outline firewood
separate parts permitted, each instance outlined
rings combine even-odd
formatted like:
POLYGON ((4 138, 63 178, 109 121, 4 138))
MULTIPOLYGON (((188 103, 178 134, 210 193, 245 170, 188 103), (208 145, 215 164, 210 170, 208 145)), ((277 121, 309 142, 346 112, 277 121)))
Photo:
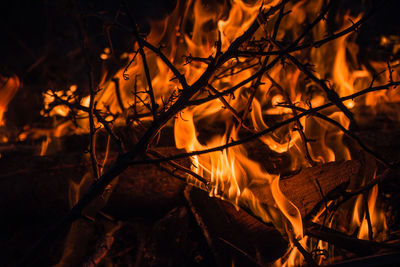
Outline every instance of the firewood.
MULTIPOLYGON (((266 225, 262 223, 242 209, 236 209, 231 203, 215 198, 209 198, 207 194, 197 189, 185 190, 185 196, 189 204, 198 224, 202 229, 209 245, 217 261, 224 265, 232 258, 225 258, 222 252, 228 244, 236 253, 229 253, 237 256, 235 259, 243 264, 263 265, 277 257, 282 250, 284 242, 280 235, 276 231, 275 235, 266 225), (268 248, 269 253, 264 254, 262 249, 257 247, 262 244, 273 244, 273 248, 268 248), (256 250, 260 254, 255 254, 256 250), (226 225, 222 228, 220 225, 226 225), (256 258, 256 255, 262 258, 256 258), (247 263, 242 262, 247 260, 247 263)), ((337 190, 346 186, 351 178, 358 174, 360 166, 359 161, 349 161, 345 162, 334 162, 319 166, 306 169, 295 175, 281 180, 280 185, 281 190, 298 208, 303 217, 310 213, 323 199, 328 200, 331 195, 337 190), (318 178, 320 189, 314 179, 318 178)), ((268 205, 274 205, 272 196, 268 195, 269 189, 265 187, 260 188, 254 188, 253 191, 261 202, 268 205)))
POLYGON ((263 223, 245 211, 234 206, 230 203, 217 198, 210 198, 207 193, 189 185, 185 191, 185 196, 198 224, 202 230, 213 253, 216 260, 220 266, 229 266, 234 261, 237 266, 264 266, 282 256, 288 246, 279 232, 274 228, 263 223))
MULTIPOLYGON (((281 179, 279 184, 282 192, 299 210, 303 218, 309 214, 319 205, 325 200, 327 200, 331 197, 338 191, 345 188, 349 181, 357 176, 360 170, 360 162, 355 160, 339 162, 331 162, 322 165, 304 169, 296 175, 281 179)), ((267 185, 263 187, 257 187, 252 190, 260 202, 268 205, 273 205, 274 202, 267 185)))
POLYGON ((393 252, 389 253, 381 254, 376 255, 366 256, 335 263, 330 265, 325 265, 328 267, 365 267, 388 266, 399 266, 400 264, 400 254, 397 252, 393 252))
MULTIPOLYGON (((0 201, 0 211, 6 219, 4 231, 12 233, 24 229, 20 235, 25 237, 25 233, 37 233, 24 243, 18 242, 18 246, 22 252, 40 235, 46 227, 68 211, 70 204, 68 200, 68 192, 71 180, 77 183, 89 171, 87 160, 81 154, 71 153, 41 157, 24 154, 10 154, 4 153, 0 164, 1 172, 0 177, 0 192, 3 196, 0 201), (35 221, 38 223, 28 226, 27 215, 30 219, 28 223, 35 221)), ((118 219, 123 219, 136 216, 145 216, 158 217, 183 201, 183 195, 184 183, 160 170, 154 165, 140 165, 130 167, 120 175, 118 183, 115 187, 108 202, 103 211, 118 219)), ((299 209, 302 215, 306 215, 321 202, 322 196, 314 182, 316 176, 326 197, 332 190, 344 185, 358 172, 359 164, 356 160, 346 162, 334 162, 303 170, 296 175, 281 180, 280 185, 282 191, 299 209)), ((236 251, 242 259, 248 257, 239 252, 241 244, 235 244, 227 237, 217 240, 217 242, 236 251)), ((265 195, 263 188, 253 189, 256 195, 263 204, 274 205, 271 196, 265 195)), ((241 225, 245 228, 252 229, 252 224, 241 219, 240 211, 237 216, 231 215, 231 220, 236 221, 234 225, 241 225)), ((175 148, 168 147, 159 149, 159 152, 165 155, 177 153, 175 148)), ((3 242, 0 247, 6 252, 16 250, 3 242)), ((216 206, 211 205, 207 208, 211 210, 216 206)), ((271 229, 267 229, 265 233, 271 233, 271 229)), ((254 236, 258 230, 252 230, 254 236)), ((109 155, 111 159, 117 155, 109 155)), ((85 191, 84 185, 81 191, 85 191)), ((224 228, 224 224, 218 227, 224 228)))
POLYGON ((322 240, 356 254, 361 255, 369 255, 374 254, 378 251, 400 251, 400 246, 397 244, 383 243, 367 240, 363 240, 346 234, 324 226, 319 225, 314 223, 310 223, 306 228, 306 234, 312 237, 322 240))
MULTIPOLYGON (((14 207, 0 210, 9 215, 28 214, 35 213, 40 216, 61 216, 69 207, 67 194, 70 180, 77 182, 87 171, 88 163, 83 160, 80 155, 70 154, 70 155, 37 157, 33 156, 17 155, 10 157, 3 157, 0 166, 2 170, 0 185, 1 193, 4 197, 0 201, 1 207, 14 207)), ((130 167, 120 176, 120 180, 115 188, 107 206, 106 210, 123 217, 130 216, 125 212, 130 211, 137 213, 146 212, 151 208, 152 212, 162 211, 165 207, 169 208, 181 200, 184 183, 163 172, 153 165, 139 165, 130 167)), ((343 162, 333 162, 306 169, 291 177, 281 178, 280 183, 281 192, 298 207, 302 216, 308 215, 323 200, 323 196, 327 198, 333 190, 345 186, 347 182, 358 174, 360 163, 354 160, 343 162), (317 178, 323 192, 321 192, 316 182, 317 178)), ((261 203, 273 205, 272 197, 265 186, 253 189, 254 193, 261 203)), ((158 150, 165 154, 167 150, 172 154, 176 152, 176 148, 162 148, 158 150)))
MULTIPOLYGON (((68 154, 60 156, 46 156, 14 155, 10 157, 4 156, 0 162, 0 167, 2 171, 0 175, 0 190, 3 197, 0 201, 0 210, 6 217, 15 219, 24 216, 37 216, 43 218, 59 217, 66 213, 70 206, 68 193, 71 181, 77 185, 88 170, 87 160, 76 154, 68 154)), ((149 165, 143 165, 130 168, 119 177, 119 182, 105 210, 112 211, 113 215, 124 217, 147 214, 157 214, 169 210, 180 201, 183 200, 182 194, 184 183, 164 173, 155 166, 149 165)), ((83 192, 90 186, 90 180, 80 188, 83 192)))

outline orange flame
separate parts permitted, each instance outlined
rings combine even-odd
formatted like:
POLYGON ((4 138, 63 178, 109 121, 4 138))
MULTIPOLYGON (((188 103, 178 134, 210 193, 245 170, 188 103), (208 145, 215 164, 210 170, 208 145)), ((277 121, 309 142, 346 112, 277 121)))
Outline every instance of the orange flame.
POLYGON ((16 76, 9 77, 5 77, 0 75, 0 126, 4 126, 5 122, 3 118, 4 112, 7 111, 7 107, 10 101, 12 100, 20 86, 20 81, 18 77, 16 76))
MULTIPOLYGON (((229 141, 239 139, 244 127, 249 132, 258 132, 267 129, 278 121, 292 117, 295 112, 288 103, 303 108, 317 107, 329 102, 324 91, 316 83, 311 81, 297 68, 292 65, 276 64, 268 73, 268 78, 263 76, 259 84, 246 84, 234 93, 201 105, 189 107, 182 111, 173 122, 176 147, 190 152, 224 145, 229 141), (207 138, 199 138, 200 128, 207 126, 215 130, 217 124, 222 125, 220 130, 207 134, 207 138), (250 96, 255 96, 250 104, 250 96)), ((220 33, 223 51, 252 24, 263 2, 265 10, 280 1, 248 1, 232 0, 229 5, 210 0, 207 6, 201 1, 186 1, 178 1, 176 9, 166 19, 151 22, 151 30, 146 40, 155 46, 169 44, 162 51, 191 84, 206 70, 208 56, 215 54, 215 44, 220 33), (198 57, 204 61, 189 60, 198 57), (184 62, 185 55, 189 62, 184 62)), ((315 242, 303 234, 303 223, 299 210, 279 189, 279 175, 267 172, 257 161, 250 159, 244 144, 215 152, 192 157, 192 170, 210 181, 210 195, 226 199, 238 206, 244 204, 255 214, 267 222, 271 222, 286 235, 297 240, 307 249, 313 241, 319 249, 327 249, 327 244, 321 241, 315 242), (265 186, 274 200, 271 207, 262 206, 254 193, 254 187, 265 186)), ((280 173, 294 171, 311 165, 304 156, 307 149, 313 162, 320 163, 351 159, 350 149, 344 144, 341 130, 324 120, 314 117, 303 117, 295 124, 291 124, 259 138, 265 150, 289 157, 288 163, 277 167, 280 173), (310 141, 305 146, 300 130, 310 141)), ((357 62, 358 49, 354 36, 350 34, 318 47, 312 47, 307 52, 299 51, 291 53, 303 62, 312 61, 317 78, 330 80, 329 86, 341 96, 349 95, 367 87, 372 78, 366 67, 357 62)), ((114 124, 125 124, 123 116, 132 115, 131 105, 135 105, 134 115, 143 114, 142 122, 151 120, 149 106, 150 100, 146 91, 148 86, 141 57, 137 56, 128 69, 123 68, 116 73, 112 80, 104 80, 99 87, 103 89, 96 95, 97 109, 108 111, 119 116, 114 124), (120 100, 115 92, 119 88, 120 100), (119 78, 118 87, 114 79, 119 78)), ((146 50, 146 57, 157 104, 161 107, 170 105, 174 96, 178 95, 181 88, 173 73, 156 54, 146 50)), ((325 1, 289 1, 284 9, 292 12, 282 18, 277 40, 295 39, 307 23, 319 13, 325 1)), ((235 86, 259 70, 258 60, 239 57, 229 60, 209 82, 219 92, 235 86)), ((400 101, 400 95, 391 90, 372 93, 360 99, 343 102, 349 109, 354 110, 363 105, 386 110, 385 102, 400 101)), ((377 203, 379 188, 373 187, 368 198, 368 209, 375 238, 384 238, 382 234, 386 228, 384 214, 377 203)), ((365 238, 369 235, 362 195, 355 202, 351 223, 359 228, 359 238, 365 238)), ((304 259, 301 254, 292 243, 287 255, 274 264, 286 266, 300 265, 304 259)), ((351 124, 346 116, 334 108, 321 112, 330 119, 339 123, 347 130, 351 124)), ((311 32, 310 40, 320 40, 326 37, 327 24, 322 20, 311 32)), ((255 40, 271 36, 274 24, 269 21, 255 33, 255 40)), ((51 116, 68 116, 69 107, 61 105, 52 110, 51 116)), ((335 18, 342 30, 351 25, 350 15, 335 18)), ((58 97, 69 101, 67 97, 75 93, 76 86, 72 86, 65 92, 56 92, 58 97)), ((383 85, 392 74, 395 79, 399 78, 397 73, 390 74, 387 70, 384 77, 378 77, 374 83, 383 85)), ((384 62, 369 62, 377 71, 381 71, 388 66, 384 62)), ((87 119, 80 119, 76 122, 86 133, 89 128, 87 119)), ((47 94, 44 101, 47 106, 54 101, 55 95, 47 94)), ((214 92, 204 90, 193 98, 202 98, 214 92)), ((86 108, 89 104, 89 95, 81 100, 80 104, 86 108)), ((100 57, 107 61, 110 51, 106 48, 100 57)), ((123 55, 130 61, 137 55, 128 53, 123 55)), ((332 227, 335 217, 327 223, 332 227)), ((372 178, 364 176, 364 182, 372 178)), ((314 222, 321 221, 317 215, 314 222)), ((63 131, 69 126, 63 125, 63 131)), ((357 21, 360 17, 351 19, 357 21)), ((195 180, 188 181, 196 184, 195 180)))

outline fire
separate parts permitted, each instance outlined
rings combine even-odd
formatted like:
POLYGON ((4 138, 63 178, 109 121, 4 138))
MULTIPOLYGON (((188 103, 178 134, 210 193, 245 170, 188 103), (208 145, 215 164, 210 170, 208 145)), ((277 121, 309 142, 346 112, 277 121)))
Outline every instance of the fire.
POLYGON ((5 122, 3 117, 5 112, 7 111, 7 107, 10 101, 12 100, 20 86, 20 81, 18 77, 16 76, 9 77, 5 77, 0 75, 0 126, 4 126, 5 122))
MULTIPOLYGON (((277 64, 257 82, 247 83, 233 93, 225 95, 203 104, 187 107, 176 116, 173 122, 176 147, 191 152, 221 146, 233 140, 239 140, 243 132, 250 133, 263 131, 280 121, 290 118, 299 113, 294 107, 307 108, 321 106, 329 102, 325 92, 293 64, 277 64), (215 132, 208 133, 206 138, 200 138, 201 127, 210 126, 215 132)), ((250 208, 253 214, 267 222, 275 225, 292 242, 283 260, 276 261, 276 265, 291 266, 303 264, 303 257, 294 244, 294 239, 306 249, 311 249, 310 243, 317 243, 316 248, 327 250, 327 243, 313 240, 304 234, 303 219, 298 209, 281 191, 279 185, 280 174, 266 172, 260 162, 250 159, 245 145, 238 145, 223 150, 191 157, 193 171, 210 181, 210 196, 226 199, 239 207, 244 205, 250 208), (270 207, 261 206, 254 192, 254 187, 265 185, 275 204, 270 207)), ((165 43, 169 44, 162 51, 180 72, 184 74, 189 84, 195 82, 206 69, 209 56, 216 53, 215 43, 220 38, 222 51, 226 51, 235 39, 246 31, 257 17, 260 8, 267 9, 280 1, 248 1, 232 0, 229 6, 211 1, 208 5, 194 1, 179 1, 174 12, 163 21, 153 21, 151 31, 145 40, 155 46, 165 43)), ((287 125, 269 134, 259 137, 266 151, 288 155, 291 161, 285 166, 279 166, 278 172, 291 172, 320 163, 352 159, 352 153, 343 141, 343 131, 320 118, 311 116, 301 118, 295 123, 287 125), (304 144, 302 133, 309 140, 304 144), (311 156, 308 160, 303 156, 307 153, 311 156)), ((358 50, 354 35, 350 34, 318 47, 311 47, 308 53, 298 51, 290 53, 302 62, 312 62, 317 78, 330 81, 329 86, 340 96, 347 96, 369 86, 372 76, 365 66, 357 62, 358 50)), ((96 97, 96 109, 116 115, 115 125, 126 124, 124 117, 141 115, 140 122, 151 121, 150 99, 147 90, 148 86, 142 60, 137 53, 124 54, 131 62, 129 66, 118 71, 111 80, 104 80, 99 86, 100 90, 96 97)), ((210 79, 209 86, 192 98, 198 100, 235 86, 258 71, 259 60, 238 56, 227 61, 210 79)), ((170 107, 182 89, 178 80, 168 66, 154 53, 146 50, 146 57, 158 107, 170 107)), ((351 224, 359 229, 358 238, 368 239, 369 231, 365 210, 369 213, 374 239, 383 239, 386 226, 384 215, 378 204, 378 185, 369 191, 367 202, 362 202, 365 196, 359 195, 355 201, 351 224)), ((276 40, 296 39, 305 24, 320 11, 324 1, 297 1, 297 3, 286 2, 285 11, 291 10, 290 14, 283 16, 276 40)), ((78 100, 72 97, 77 88, 74 84, 64 91, 48 92, 43 96, 46 110, 57 98, 67 101, 53 108, 49 116, 68 116, 71 110, 68 104, 78 103, 83 107, 89 107, 90 96, 78 100)), ((361 99, 348 100, 343 103, 351 111, 362 105, 384 109, 383 104, 392 101, 399 101, 399 95, 392 91, 374 92, 361 99)), ((320 113, 346 128, 350 129, 350 120, 340 111, 333 108, 320 113)), ((255 34, 254 40, 271 37, 277 13, 273 20, 266 23, 255 34)), ((312 40, 322 40, 327 32, 327 25, 322 19, 310 33, 312 40)), ((358 21, 361 17, 351 18, 347 15, 338 19, 342 30, 352 25, 350 21, 358 21)), ((12 97, 19 85, 18 78, 7 82, 7 95, 12 97)), ((395 73, 386 70, 384 79, 380 75, 374 82, 381 85, 389 78, 398 78, 395 73)), ((370 62, 380 72, 388 66, 381 62, 370 62)), ((89 128, 87 119, 79 119, 78 123, 86 132, 89 128)), ((100 56, 104 61, 110 57, 110 49, 106 48, 100 56)), ((0 119, 7 104, 8 100, 0 103, 0 119)), ((336 218, 332 216, 327 223, 333 227, 336 218)), ((314 221, 322 223, 322 216, 317 216, 314 221)), ((364 183, 372 177, 363 177, 364 183)), ((100 123, 96 119, 96 126, 101 127, 100 123)))
POLYGON ((378 206, 379 202, 377 202, 378 196, 378 185, 375 185, 370 191, 368 195, 359 195, 356 200, 354 207, 354 211, 352 221, 352 225, 353 229, 356 228, 358 238, 367 240, 371 239, 380 241, 385 240, 386 236, 386 232, 387 228, 385 215, 383 210, 378 206), (364 197, 367 197, 367 201, 365 201, 364 197))

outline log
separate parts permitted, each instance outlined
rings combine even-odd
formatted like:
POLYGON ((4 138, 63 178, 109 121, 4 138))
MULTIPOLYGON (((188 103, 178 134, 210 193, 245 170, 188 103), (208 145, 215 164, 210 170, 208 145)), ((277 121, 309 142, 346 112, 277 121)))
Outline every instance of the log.
MULTIPOLYGON (((43 234, 48 228, 59 221, 70 209, 69 196, 69 187, 71 179, 77 184, 90 169, 83 154, 73 153, 40 157, 23 153, 9 154, 5 153, 0 160, 0 195, 0 211, 2 215, 2 227, 0 231, 0 249, 4 265, 14 265, 24 254, 43 234)), ((169 210, 183 201, 182 191, 185 183, 167 175, 154 166, 141 166, 137 168, 131 168, 119 177, 120 184, 116 186, 113 197, 109 199, 104 211, 117 219, 122 219, 130 217, 161 217, 169 210)), ((63 238, 58 238, 54 242, 48 257, 40 257, 46 264, 40 266, 46 266, 49 262, 56 263, 61 255, 59 251, 64 242, 63 238)), ((82 186, 83 192, 88 186, 89 182, 82 186)))
MULTIPOLYGON (((222 266, 228 265, 233 258, 235 265, 244 266, 265 266, 283 255, 287 245, 277 230, 261 222, 242 209, 236 209, 231 203, 215 198, 210 198, 206 193, 195 188, 185 190, 185 196, 200 228, 204 234, 217 262, 222 266), (225 252, 227 245, 232 248, 228 258, 225 252)), ((295 175, 281 180, 280 185, 281 190, 298 208, 302 216, 306 216, 322 202, 324 196, 327 201, 337 191, 345 188, 349 181, 359 173, 360 165, 359 161, 349 161, 345 162, 334 162, 311 168, 306 169, 295 175), (319 185, 323 191, 323 196, 315 180, 319 179, 319 185)), ((270 189, 265 186, 251 189, 262 204, 274 205, 274 201, 269 193, 270 189)))
MULTIPOLYGON (((0 194, 4 197, 0 198, 0 211, 7 217, 22 220, 31 215, 43 218, 59 217, 65 214, 70 208, 69 197, 69 188, 71 182, 79 184, 90 168, 88 159, 82 154, 71 153, 62 155, 36 156, 21 154, 3 155, 0 161, 0 194)), ((112 211, 112 215, 129 216, 139 216, 143 213, 150 214, 158 214, 169 210, 183 199, 184 182, 166 174, 155 166, 149 165, 140 165, 130 168, 119 177, 119 182, 114 189, 113 195, 109 200, 106 210, 112 211)), ((88 179, 82 186, 83 193, 89 186, 92 180, 88 179)), ((118 155, 114 154, 109 157, 111 161, 118 155)), ((157 150, 164 153, 165 149, 161 148, 157 150)))
MULTIPOLYGON (((70 179, 77 184, 89 169, 88 162, 83 154, 69 153, 68 154, 45 156, 35 156, 24 154, 4 154, 0 161, 0 167, 2 171, 0 175, 0 193, 4 196, 0 200, 0 211, 8 216, 17 218, 29 214, 35 214, 41 217, 60 216, 69 209, 68 196, 68 190, 70 179)), ((183 182, 163 172, 153 165, 139 165, 131 167, 121 175, 108 203, 106 210, 118 216, 130 216, 134 210, 135 214, 160 212, 168 210, 183 199, 182 194, 184 186, 183 182)), ((352 160, 343 162, 333 162, 310 168, 306 168, 297 174, 289 177, 285 177, 280 180, 281 191, 298 207, 303 217, 308 214, 322 201, 322 195, 315 180, 317 178, 324 194, 327 199, 331 193, 345 185, 359 173, 360 165, 359 161, 352 160)), ((272 196, 269 195, 266 186, 251 188, 261 202, 269 205, 273 204, 272 196)), ((156 148, 163 155, 178 153, 177 149, 172 147, 156 148)), ((82 188, 82 192, 89 186, 90 181, 82 188)), ((115 154, 110 156, 110 161, 117 156, 115 154)), ((180 163, 188 166, 188 160, 180 163)))
POLYGON ((267 225, 246 212, 245 210, 236 208, 230 203, 217 198, 210 198, 207 193, 194 187, 188 186, 185 191, 185 197, 195 217, 196 221, 203 232, 209 246, 210 247, 219 266, 229 266, 234 262, 236 266, 266 266, 283 255, 287 248, 287 244, 278 231, 272 226, 267 225))
POLYGON ((399 251, 400 246, 393 244, 381 243, 373 241, 358 239, 356 238, 330 228, 313 223, 310 223, 306 228, 305 233, 310 236, 327 242, 334 245, 359 255, 371 255, 375 253, 380 250, 395 250, 399 251))
MULTIPOLYGON (((349 181, 357 177, 360 171, 360 162, 356 160, 349 160, 351 161, 336 162, 332 162, 309 168, 304 169, 297 174, 290 177, 282 178, 279 183, 280 188, 283 194, 299 209, 300 213, 303 218, 310 214, 314 210, 322 204, 324 199, 328 200, 334 197, 337 193, 346 188, 349 181), (318 182, 321 188, 318 187, 318 182)), ((266 186, 252 188, 254 195, 259 199, 262 204, 273 205, 274 201, 269 189, 269 185, 265 185, 266 186)), ((294 211, 289 212, 294 213, 294 211)))
POLYGON ((400 253, 395 253, 391 252, 393 253, 388 253, 376 255, 367 256, 358 258, 351 259, 349 260, 336 263, 330 265, 326 265, 326 267, 369 267, 390 266, 399 266, 400 264, 400 253))
MULTIPOLYGON (((3 241, 0 245, 0 250, 7 255, 14 253, 14 258, 19 258, 28 247, 39 238, 46 228, 58 221, 59 218, 67 213, 70 207, 68 195, 70 180, 78 183, 90 168, 84 155, 75 153, 67 153, 42 157, 25 154, 3 153, 0 162, 0 195, 0 211, 4 219, 2 231, 3 241), (19 238, 17 242, 8 242, 16 233, 19 238)), ((162 217, 165 213, 184 201, 183 192, 185 183, 163 172, 153 165, 143 165, 141 166, 133 166, 120 175, 118 184, 114 187, 111 196, 102 211, 118 219, 126 219, 132 217, 162 217)), ((325 195, 343 185, 357 173, 360 164, 356 161, 347 162, 335 162, 303 170, 298 174, 281 181, 281 187, 284 194, 298 207, 302 214, 307 214, 323 199, 312 180, 317 176, 325 195)), ((265 188, 257 188, 255 192, 260 201, 266 204, 272 204, 271 197, 265 194, 265 188)), ((167 147, 156 150, 163 154, 174 154, 178 152, 175 148, 167 147)), ((84 192, 90 182, 81 187, 84 192)), ((110 159, 117 156, 111 154, 110 159)))

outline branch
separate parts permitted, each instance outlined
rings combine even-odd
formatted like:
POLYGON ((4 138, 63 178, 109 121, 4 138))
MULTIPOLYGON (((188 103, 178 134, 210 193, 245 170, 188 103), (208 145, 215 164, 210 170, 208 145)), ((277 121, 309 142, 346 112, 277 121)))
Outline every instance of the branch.
MULTIPOLYGON (((96 118, 103 126, 113 141, 117 146, 118 148, 119 154, 123 154, 123 150, 121 141, 114 133, 111 129, 108 124, 109 124, 100 113, 100 111, 96 109, 93 109, 93 112, 96 117, 96 118)), ((71 110, 76 109, 85 112, 89 113, 90 111, 88 107, 83 106, 76 102, 72 103, 68 101, 61 98, 54 93, 52 95, 56 100, 54 103, 58 102, 59 104, 68 106, 71 110)))
POLYGON ((109 126, 107 121, 101 116, 98 110, 94 110, 94 113, 97 119, 103 126, 115 144, 117 145, 119 154, 121 155, 123 154, 123 150, 121 140, 117 137, 109 126))
MULTIPOLYGON (((288 58, 293 64, 297 66, 298 69, 302 71, 305 75, 316 83, 324 90, 326 94, 328 99, 333 103, 350 119, 351 125, 356 125, 355 122, 354 117, 350 110, 344 105, 340 99, 339 95, 331 88, 329 88, 325 81, 316 77, 307 67, 307 66, 298 61, 296 57, 293 56, 288 53, 283 51, 284 57, 288 58)), ((280 49, 282 48, 281 47, 278 43, 273 40, 271 41, 280 49)))
POLYGON ((95 97, 94 80, 93 76, 92 67, 89 60, 87 52, 87 38, 81 18, 77 19, 79 21, 82 44, 81 45, 87 67, 89 84, 90 99, 89 100, 89 113, 88 111, 89 118, 90 138, 89 147, 89 151, 92 164, 93 175, 97 180, 99 177, 99 164, 96 158, 95 148, 96 138, 96 131, 94 123, 93 113, 95 106, 95 97))
MULTIPOLYGON (((190 175, 196 179, 201 182, 206 186, 209 184, 209 181, 203 177, 192 171, 184 166, 181 165, 176 162, 171 160, 172 161, 167 161, 166 163, 170 165, 176 169, 186 173, 186 174, 190 175)), ((162 154, 156 151, 152 150, 151 150, 147 152, 151 155, 157 156, 155 157, 159 158, 166 158, 162 154)), ((186 180, 185 181, 186 183, 186 180)))
MULTIPOLYGON (((262 67, 253 75, 234 86, 220 93, 220 94, 207 97, 206 98, 189 101, 188 105, 199 105, 210 101, 222 96, 234 93, 238 89, 261 75, 272 68, 279 60, 298 44, 309 31, 323 19, 325 15, 328 11, 330 7, 331 3, 329 3, 324 9, 318 17, 309 25, 297 39, 289 46, 278 54, 268 65, 262 67)), ((229 48, 227 52, 225 57, 223 56, 221 57, 220 64, 221 65, 233 56, 229 51, 231 49, 240 47, 236 44, 233 47, 234 42, 229 48)), ((258 19, 250 27, 254 30, 258 29, 259 25, 258 19)), ((276 12, 277 7, 281 7, 282 3, 275 7, 270 9, 271 12, 267 12, 267 14, 276 12)), ((241 36, 248 35, 253 32, 248 30, 241 36)), ((238 56, 236 50, 235 56, 238 56)), ((247 37, 250 38, 251 36, 247 37)), ((241 37, 237 38, 240 39, 241 37)))
MULTIPOLYGON (((299 45, 288 50, 289 54, 290 53, 298 51, 313 47, 317 48, 329 42, 339 38, 355 31, 361 27, 361 25, 365 23, 377 10, 383 6, 383 5, 376 8, 372 9, 367 13, 360 19, 355 23, 343 30, 329 36, 320 40, 314 42, 310 42, 305 44, 299 45)), ((280 49, 275 51, 238 51, 238 56, 245 57, 263 56, 274 55, 281 55, 280 49)))
MULTIPOLYGON (((186 153, 178 154, 165 158, 154 160, 131 161, 130 163, 131 165, 140 164, 152 164, 170 160, 174 160, 182 158, 194 156, 218 151, 222 151, 227 148, 246 143, 255 139, 259 137, 274 131, 279 128, 296 121, 301 118, 305 116, 310 115, 325 109, 334 105, 333 103, 327 103, 315 108, 311 108, 299 114, 288 119, 275 124, 269 128, 259 132, 251 135, 247 137, 236 141, 232 141, 224 145, 203 150, 190 152, 186 153)), ((371 87, 345 97, 341 97, 339 101, 344 101, 358 97, 367 93, 387 89, 399 85, 400 85, 400 81, 398 82, 391 82, 381 86, 371 87)))
POLYGON ((111 79, 114 82, 115 86, 115 90, 117 98, 118 103, 120 107, 122 113, 126 112, 125 111, 125 107, 124 107, 122 99, 120 90, 119 79, 115 77, 111 79))
MULTIPOLYGON (((348 130, 335 120, 328 117, 318 112, 313 112, 311 115, 319 118, 326 121, 327 122, 341 130, 344 134, 353 140, 365 151, 372 156, 378 161, 382 163, 385 167, 390 167, 391 165, 390 163, 385 160, 376 152, 366 146, 357 135, 352 132, 352 131, 348 130)), ((294 110, 297 110, 303 112, 307 111, 307 109, 292 105, 288 105, 278 104, 278 106, 284 107, 288 107, 294 110)))
POLYGON ((143 48, 143 40, 139 35, 135 18, 134 18, 129 9, 128 5, 126 1, 124 1, 125 6, 128 11, 127 13, 132 25, 133 29, 133 34, 138 42, 139 52, 142 58, 143 65, 145 73, 148 86, 148 93, 150 97, 151 103, 151 111, 153 115, 153 120, 156 120, 157 116, 157 110, 158 106, 155 100, 154 92, 153 88, 149 69, 145 54, 143 48))
POLYGON ((299 251, 303 256, 307 264, 307 266, 311 267, 315 267, 319 266, 314 260, 312 256, 312 254, 305 250, 298 240, 294 238, 292 238, 294 246, 299 250, 299 251))
MULTIPOLYGON (((308 146, 308 140, 304 133, 302 123, 301 125, 300 119, 296 121, 297 130, 299 133, 303 143, 306 154, 306 158, 308 162, 311 166, 315 166, 316 164, 312 158, 309 151, 308 146)), ((274 85, 279 89, 282 94, 284 94, 290 106, 293 106, 290 96, 287 91, 282 88, 280 84, 275 81, 267 72, 266 75, 268 78, 272 83, 274 85)), ((293 107, 292 111, 294 116, 297 116, 297 111, 293 107)))
POLYGON ((398 247, 388 244, 382 243, 366 240, 358 239, 324 226, 319 225, 314 223, 310 223, 308 227, 307 226, 305 230, 305 234, 310 236, 330 243, 338 246, 339 247, 360 255, 370 255, 376 253, 377 250, 382 249, 394 249, 398 250, 398 247))
POLYGON ((399 176, 400 164, 395 164, 397 165, 394 165, 390 168, 386 169, 383 173, 379 175, 374 179, 365 185, 357 189, 348 192, 348 191, 343 192, 343 199, 342 199, 337 203, 335 205, 331 206, 331 210, 334 210, 351 198, 357 195, 362 194, 367 191, 371 189, 376 185, 393 178, 399 176))
MULTIPOLYGON (((167 122, 182 110, 188 106, 188 102, 192 96, 202 89, 208 84, 209 80, 219 65, 232 55, 233 49, 237 50, 238 46, 252 36, 255 31, 254 27, 250 26, 250 29, 233 42, 228 50, 222 54, 220 50, 221 48, 220 42, 217 42, 217 52, 204 72, 191 86, 188 86, 185 79, 181 75, 177 76, 183 87, 183 92, 171 107, 160 114, 157 120, 153 121, 147 130, 136 144, 131 151, 125 153, 117 158, 117 160, 104 172, 100 178, 95 181, 68 214, 57 223, 52 226, 22 259, 19 265, 26 265, 42 246, 46 244, 48 240, 59 234, 62 229, 81 216, 83 209, 97 197, 101 195, 105 188, 120 174, 129 167, 132 160, 139 156, 144 154, 148 146, 159 131, 167 122)), ((172 64, 161 52, 159 55, 167 65, 172 64)), ((144 46, 148 46, 148 42, 143 42, 144 46)), ((266 14, 271 16, 271 13, 266 14)), ((174 67, 172 71, 176 70, 174 67)), ((270 11, 274 9, 272 7, 270 11)))
POLYGON ((159 48, 154 47, 153 45, 149 43, 145 40, 140 37, 138 38, 140 38, 143 45, 152 51, 160 57, 160 58, 167 66, 173 73, 183 87, 184 89, 188 87, 185 76, 178 71, 178 70, 159 48))
MULTIPOLYGON (((244 124, 244 120, 245 116, 244 116, 241 118, 239 114, 229 103, 223 96, 220 96, 219 98, 220 100, 229 111, 231 111, 231 112, 233 116, 242 127, 250 132, 254 133, 254 130, 251 129, 244 124)), ((215 94, 216 94, 220 93, 211 85, 208 85, 209 90, 215 94)))

